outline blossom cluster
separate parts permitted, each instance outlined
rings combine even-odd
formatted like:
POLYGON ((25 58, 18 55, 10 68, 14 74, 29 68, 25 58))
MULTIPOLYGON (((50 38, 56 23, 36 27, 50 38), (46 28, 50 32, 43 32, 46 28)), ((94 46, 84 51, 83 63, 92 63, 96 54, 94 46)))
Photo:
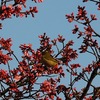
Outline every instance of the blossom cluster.
POLYGON ((4 38, 0 38, 0 64, 7 64, 8 60, 9 61, 13 59, 10 57, 11 48, 12 44, 11 42, 12 42, 11 38, 10 38, 6 40, 4 38), (3 52, 6 51, 5 53, 3 52))
MULTIPOLYGON (((41 93, 39 96, 39 94, 42 90, 42 94, 44 94, 44 92, 49 93, 49 97, 47 98, 54 98, 56 96, 56 92, 55 90, 57 85, 57 81, 61 80, 60 79, 60 77, 64 77, 64 74, 62 66, 61 67, 60 62, 58 66, 60 67, 51 67, 44 64, 41 59, 42 59, 42 52, 43 50, 48 48, 48 47, 51 47, 50 39, 45 34, 38 37, 40 37, 40 48, 35 51, 32 47, 32 44, 22 44, 19 46, 21 50, 23 55, 22 54, 22 59, 20 62, 18 59, 14 54, 14 53, 11 48, 12 44, 10 39, 4 40, 6 39, 1 38, 0 43, 1 47, 0 48, 0 64, 4 64, 8 66, 9 72, 5 70, 0 70, 0 81, 3 87, 4 82, 8 88, 3 89, 0 91, 0 95, 2 96, 5 95, 5 98, 10 97, 8 98, 12 98, 12 95, 16 95, 14 96, 18 99, 24 97, 24 92, 26 95, 28 90, 32 92, 34 95, 32 96, 35 97, 36 95, 36 98, 41 97, 41 93), (48 79, 47 82, 45 79, 43 83, 41 81, 40 83, 41 85, 40 90, 35 90, 34 89, 35 87, 35 83, 36 83, 40 77, 47 76, 49 78, 50 75, 54 75, 53 74, 58 76, 55 78, 48 79), (10 67, 9 61, 12 60, 11 56, 15 57, 15 58, 18 63, 18 67, 11 70, 10 67), (2 52, 4 51, 8 52, 5 54, 2 52), (9 94, 8 95, 8 90, 11 93, 9 94), (46 44, 47 44, 47 46, 43 46, 46 44), (33 92, 33 90, 35 91, 33 93, 32 90, 33 92), (54 89, 54 94, 53 92, 54 89), (58 79, 56 78, 58 77, 58 79), (38 91, 38 93, 36 92, 38 91), (48 88, 45 88, 46 87, 48 88)), ((47 97, 46 95, 45 99, 47 97)), ((57 98, 59 98, 58 96, 57 98)), ((49 48, 50 49, 52 48, 49 48)), ((27 96, 28 98, 28 95, 27 96)))
MULTIPOLYGON (((26 17, 31 14, 32 16, 33 17, 34 17, 34 13, 38 13, 38 10, 36 6, 34 7, 29 7, 29 10, 27 10, 23 11, 23 6, 26 10, 27 5, 26 7, 26 2, 27 4, 28 0, 4 0, 6 1, 2 0, 1 2, 0 9, 0 20, 3 20, 8 18, 12 18, 12 16, 20 17, 24 17, 25 16, 26 17), (12 4, 8 2, 10 2, 13 1, 13 3, 12 4)), ((34 1, 36 4, 38 2, 39 3, 43 2, 43 0, 31 0, 34 1)), ((2 23, 0 23, 0 29, 2 29, 2 23)))

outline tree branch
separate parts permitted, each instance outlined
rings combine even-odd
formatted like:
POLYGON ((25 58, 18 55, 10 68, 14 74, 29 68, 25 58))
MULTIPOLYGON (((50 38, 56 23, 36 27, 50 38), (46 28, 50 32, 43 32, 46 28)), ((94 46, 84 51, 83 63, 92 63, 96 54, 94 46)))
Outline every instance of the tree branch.
POLYGON ((84 90, 83 91, 83 92, 79 100, 83 100, 84 97, 87 93, 90 87, 93 80, 97 74, 97 72, 99 68, 99 66, 95 68, 91 74, 90 78, 84 90))

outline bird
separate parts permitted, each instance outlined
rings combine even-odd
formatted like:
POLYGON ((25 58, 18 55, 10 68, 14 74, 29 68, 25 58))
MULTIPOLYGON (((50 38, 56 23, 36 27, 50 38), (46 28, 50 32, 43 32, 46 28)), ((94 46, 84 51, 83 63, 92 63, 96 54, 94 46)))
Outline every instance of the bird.
POLYGON ((49 50, 44 50, 46 51, 42 52, 42 61, 41 59, 42 64, 43 64, 49 67, 58 67, 58 63, 57 59, 56 59, 51 55, 49 50))

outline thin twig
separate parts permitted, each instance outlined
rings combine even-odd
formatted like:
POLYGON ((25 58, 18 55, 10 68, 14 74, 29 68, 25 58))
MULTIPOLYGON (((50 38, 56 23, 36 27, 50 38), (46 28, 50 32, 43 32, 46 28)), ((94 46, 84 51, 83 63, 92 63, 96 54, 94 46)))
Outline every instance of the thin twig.
POLYGON ((15 58, 20 65, 20 63, 18 59, 14 53, 12 51, 12 54, 15 58))

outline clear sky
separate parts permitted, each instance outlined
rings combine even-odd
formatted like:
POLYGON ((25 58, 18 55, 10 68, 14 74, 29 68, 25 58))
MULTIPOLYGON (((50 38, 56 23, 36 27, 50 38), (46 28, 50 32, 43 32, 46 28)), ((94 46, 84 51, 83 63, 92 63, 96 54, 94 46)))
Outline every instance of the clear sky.
MULTIPOLYGON (((33 18, 30 16, 27 17, 29 18, 18 18, 12 17, 12 19, 7 19, 3 21, 2 20, 3 28, 4 29, 0 30, 0 37, 8 38, 12 38, 13 42, 13 47, 12 47, 16 55, 20 58, 20 56, 21 52, 19 48, 18 48, 20 44, 29 43, 31 43, 32 44, 34 49, 40 48, 39 47, 39 40, 38 35, 40 35, 46 32, 48 36, 52 39, 56 38, 58 35, 59 34, 63 35, 66 39, 66 41, 70 40, 74 40, 75 44, 74 47, 76 50, 79 46, 81 42, 80 40, 77 40, 77 36, 71 34, 71 30, 73 29, 74 24, 78 24, 76 23, 71 23, 73 24, 68 23, 65 17, 66 14, 70 14, 72 12, 77 13, 77 7, 78 5, 82 6, 86 6, 86 7, 90 14, 93 13, 91 14, 97 13, 97 15, 100 19, 100 10, 98 13, 95 6, 96 5, 90 2, 88 3, 84 3, 80 2, 83 0, 44 0, 44 2, 42 3, 36 3, 36 5, 33 1, 33 5, 30 1, 32 0, 26 0, 28 1, 27 4, 32 6, 37 6, 39 11, 36 15, 35 13, 35 17, 33 18)), ((87 66, 87 64, 92 62, 91 59, 95 59, 90 55, 90 56, 86 54, 81 54, 83 55, 80 55, 78 60, 75 61, 78 63, 80 63, 84 66, 82 67, 87 66)), ((99 25, 100 21, 97 21, 93 23, 93 27, 99 32, 99 28, 97 26, 99 25)), ((96 80, 95 82, 98 84, 98 83, 96 80)))

